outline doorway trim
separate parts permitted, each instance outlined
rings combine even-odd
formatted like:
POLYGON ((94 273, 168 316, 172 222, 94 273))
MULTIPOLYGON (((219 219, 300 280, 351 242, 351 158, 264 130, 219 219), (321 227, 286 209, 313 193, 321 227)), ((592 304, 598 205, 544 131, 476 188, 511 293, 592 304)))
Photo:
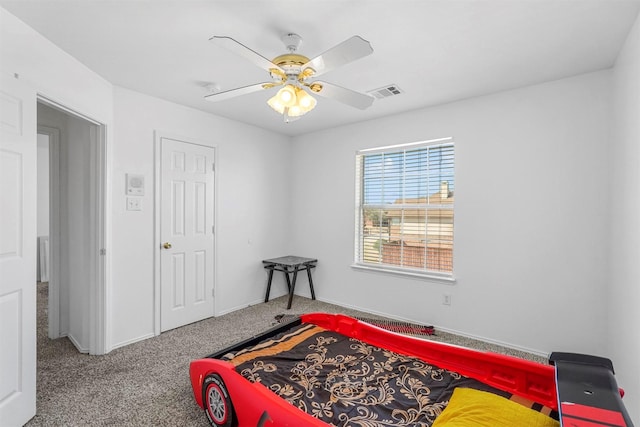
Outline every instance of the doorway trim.
MULTIPOLYGON (((110 260, 110 255, 107 251, 107 231, 109 227, 107 212, 109 207, 108 188, 109 178, 108 174, 109 156, 106 125, 101 122, 63 105, 41 94, 37 94, 37 102, 88 122, 95 126, 91 131, 90 158, 90 169, 94 171, 90 177, 91 196, 90 201, 90 229, 96 231, 90 235, 90 258, 89 273, 92 280, 89 289, 89 354, 96 355, 106 354, 111 350, 109 341, 110 331, 108 315, 110 311, 111 303, 108 281, 108 267, 110 260)), ((58 220, 50 225, 50 235, 57 234, 59 245, 60 220, 58 211, 58 220), (57 227, 56 231, 51 229, 57 227)), ((59 297, 59 282, 57 292, 59 297)), ((52 274, 54 265, 52 261, 52 274)))
POLYGON ((37 133, 49 136, 49 227, 50 265, 48 291, 48 337, 53 340, 60 337, 60 230, 60 130, 56 128, 42 125, 37 125, 37 133))
POLYGON ((192 138, 174 134, 158 130, 154 130, 154 198, 155 202, 154 207, 154 335, 157 336, 161 334, 161 246, 161 187, 162 139, 170 139, 187 142, 215 149, 214 171, 216 175, 213 186, 214 192, 214 216, 213 223, 214 235, 213 239, 214 249, 213 263, 214 267, 213 288, 214 303, 213 316, 217 316, 218 311, 217 292, 217 260, 218 256, 217 243, 217 235, 214 230, 217 230, 218 206, 218 181, 217 177, 218 149, 216 144, 192 138))

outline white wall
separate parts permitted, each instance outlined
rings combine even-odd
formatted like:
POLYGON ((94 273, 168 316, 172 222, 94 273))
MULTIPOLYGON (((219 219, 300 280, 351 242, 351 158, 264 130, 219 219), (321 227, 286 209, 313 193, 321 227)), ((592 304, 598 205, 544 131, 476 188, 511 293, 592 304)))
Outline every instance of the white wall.
MULTIPOLYGON (((37 134, 37 211, 36 215, 37 227, 37 238, 49 236, 49 135, 37 134)), ((40 266, 42 262, 41 257, 45 256, 41 250, 39 239, 37 248, 38 254, 37 258, 36 275, 37 281, 43 281, 43 276, 40 266)), ((47 272, 46 277, 49 277, 47 272)))
POLYGON ((91 211, 90 206, 90 191, 91 129, 92 125, 85 121, 74 117, 67 117, 67 138, 61 138, 62 153, 61 160, 61 178, 64 182, 63 203, 61 203, 61 220, 66 223, 67 234, 62 240, 63 255, 62 260, 67 263, 69 295, 69 330, 68 335, 81 352, 89 352, 90 337, 89 332, 89 300, 91 277, 90 267, 91 237, 95 232, 90 226, 91 211))
POLYGON ((437 327, 544 354, 556 350, 606 354, 606 315, 605 296, 608 219, 607 194, 609 190, 607 170, 610 93, 610 72, 605 71, 444 105, 293 138, 293 194, 310 194, 294 206, 295 253, 320 258, 314 281, 317 295, 320 299, 437 327), (358 149, 452 136, 456 145, 456 194, 454 267, 456 284, 356 271, 349 267, 353 260, 355 153, 358 149), (452 294, 452 306, 441 305, 443 293, 452 294))
MULTIPOLYGON (((154 256, 154 131, 210 143, 216 145, 216 259, 215 286, 216 290, 215 311, 219 315, 260 302, 264 297, 266 282, 261 260, 286 254, 290 245, 287 207, 292 196, 290 189, 290 138, 161 100, 122 88, 115 87, 115 121, 113 180, 113 288, 113 342, 116 347, 153 334, 154 256), (147 190, 142 200, 142 212, 126 211, 125 178, 127 173, 144 174, 147 190)), ((284 286, 274 288, 273 296, 284 295, 284 286)))
POLYGON ((607 331, 609 347, 620 386, 626 389, 625 402, 635 424, 640 426, 640 311, 638 307, 640 303, 640 117, 640 43, 640 17, 636 22, 615 64, 613 75, 613 120, 611 144, 613 153, 610 166, 611 171, 610 198, 612 217, 610 262, 611 269, 606 281, 609 298, 608 310, 609 316, 609 327, 607 331))
POLYGON ((38 194, 37 207, 37 236, 49 236, 49 139, 48 135, 37 134, 37 189, 38 194))

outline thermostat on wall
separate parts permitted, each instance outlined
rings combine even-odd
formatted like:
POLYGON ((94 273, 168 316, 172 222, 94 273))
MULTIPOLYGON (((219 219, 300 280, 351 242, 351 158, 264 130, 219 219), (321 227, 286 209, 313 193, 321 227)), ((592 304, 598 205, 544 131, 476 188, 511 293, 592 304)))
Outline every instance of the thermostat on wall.
POLYGON ((140 175, 126 174, 126 195, 140 196, 144 195, 144 176, 140 175))

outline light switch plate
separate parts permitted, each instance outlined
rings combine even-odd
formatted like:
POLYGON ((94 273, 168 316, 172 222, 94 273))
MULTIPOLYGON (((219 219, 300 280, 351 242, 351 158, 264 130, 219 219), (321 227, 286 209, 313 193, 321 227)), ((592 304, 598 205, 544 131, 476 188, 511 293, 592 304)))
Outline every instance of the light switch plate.
POLYGON ((130 211, 141 211, 142 209, 142 199, 137 197, 127 197, 127 210, 130 211))

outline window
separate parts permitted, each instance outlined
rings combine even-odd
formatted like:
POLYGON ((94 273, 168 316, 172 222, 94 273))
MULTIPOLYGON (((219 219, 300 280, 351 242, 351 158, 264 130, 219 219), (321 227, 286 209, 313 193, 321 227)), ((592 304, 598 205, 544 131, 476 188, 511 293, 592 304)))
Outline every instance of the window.
POLYGON ((451 138, 358 151, 356 158, 356 213, 355 266, 433 276, 453 279, 453 231, 454 209, 454 144, 451 138))

